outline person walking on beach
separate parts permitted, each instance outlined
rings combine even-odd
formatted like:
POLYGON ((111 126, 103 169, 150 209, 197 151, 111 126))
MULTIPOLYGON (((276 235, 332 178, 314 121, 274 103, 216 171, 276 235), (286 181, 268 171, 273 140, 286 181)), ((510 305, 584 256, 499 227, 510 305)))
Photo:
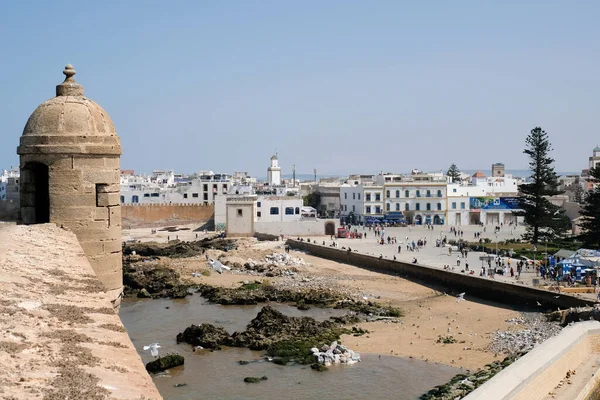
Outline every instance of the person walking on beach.
POLYGON ((402 253, 401 252, 401 245, 399 245, 398 248, 398 254, 402 253))
POLYGON ((460 258, 461 257, 457 256, 456 261, 456 265, 459 266, 460 266, 460 258))

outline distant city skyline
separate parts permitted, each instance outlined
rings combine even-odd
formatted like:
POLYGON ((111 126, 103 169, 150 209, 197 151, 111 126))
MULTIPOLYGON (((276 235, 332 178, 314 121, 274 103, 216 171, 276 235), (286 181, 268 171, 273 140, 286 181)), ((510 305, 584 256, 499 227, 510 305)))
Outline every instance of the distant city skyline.
POLYGON ((599 2, 581 1, 574 5, 563 1, 480 2, 474 1, 421 3, 397 1, 366 2, 333 0, 326 2, 207 2, 179 1, 84 2, 75 6, 70 2, 6 3, 0 16, 0 33, 5 39, 0 75, 4 77, 0 102, 3 139, 0 149, 2 168, 18 164, 16 148, 28 117, 40 103, 54 95, 54 87, 61 82, 63 65, 73 63, 87 96, 100 104, 113 119, 123 147, 122 168, 148 172, 157 167, 188 173, 205 169, 222 172, 247 171, 254 176, 265 175, 270 155, 278 151, 282 170, 311 173, 314 168, 332 176, 371 171, 407 172, 414 168, 430 171, 448 168, 454 162, 462 171, 503 162, 508 170, 527 168, 528 159, 522 152, 528 132, 537 125, 548 131, 557 171, 581 171, 600 139, 598 131, 600 48, 599 2), (65 11, 77 14, 65 22, 65 11))

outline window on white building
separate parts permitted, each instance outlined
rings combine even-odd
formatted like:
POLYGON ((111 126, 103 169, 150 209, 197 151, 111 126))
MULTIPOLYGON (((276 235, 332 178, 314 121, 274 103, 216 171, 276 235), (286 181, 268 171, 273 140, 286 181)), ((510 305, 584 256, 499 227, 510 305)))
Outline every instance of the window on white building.
POLYGON ((386 203, 386 210, 389 211, 390 211, 391 207, 390 203, 386 203))
POLYGON ((347 194, 345 191, 344 195, 344 199, 347 199, 347 194))
POLYGON ((399 198, 400 196, 400 190, 396 190, 396 196, 394 197, 399 198))
POLYGON ((440 211, 441 211, 442 207, 441 203, 437 203, 437 210, 440 211))
POLYGON ((416 197, 421 197, 420 190, 416 190, 416 197))
POLYGON ((300 208, 298 207, 295 208, 295 213, 296 215, 300 214, 300 208))
POLYGON ((453 193, 456 193, 457 191, 457 189, 455 188, 453 188, 453 193))
POLYGON ((456 202, 452 202, 452 209, 456 209, 457 207, 457 203, 456 202))
POLYGON ((184 199, 187 199, 188 198, 188 194, 186 193, 184 193, 183 196, 184 199))
POLYGON ((371 206, 366 206, 366 214, 371 214, 371 206))
POLYGON ((270 210, 270 215, 279 215, 279 208, 277 207, 271 207, 270 210))
POLYGON ((466 202, 461 202, 461 209, 465 209, 465 205, 466 207, 465 203, 466 202))
POLYGON ((415 204, 415 208, 418 212, 420 209, 420 204, 418 203, 415 204))
POLYGON ((257 211, 257 217, 259 217, 260 219, 261 215, 261 211, 257 211))
POLYGON ((426 197, 431 197, 431 192, 432 191, 428 190, 426 192, 426 197))
POLYGON ((242 217, 243 215, 243 209, 237 209, 237 215, 238 217, 242 217))
POLYGON ((426 205, 426 210, 429 211, 431 210, 431 205, 432 204, 428 203, 426 205))
POLYGON ((371 201, 371 194, 369 193, 367 193, 365 197, 366 202, 367 201, 371 201))
POLYGON ((352 205, 352 212, 353 212, 357 211, 354 209, 356 208, 355 205, 352 205))
POLYGON ((356 198, 356 193, 353 193, 353 200, 357 199, 356 198))
POLYGON ((381 199, 381 195, 380 193, 376 193, 375 196, 375 201, 380 201, 381 199))
POLYGON ((261 203, 259 200, 257 203, 257 207, 261 208, 259 207, 261 207, 261 203))
POLYGON ((358 200, 362 199, 361 198, 361 194, 359 192, 358 194, 358 200))
POLYGON ((198 193, 192 193, 192 197, 194 198, 198 198, 198 193))
POLYGON ((375 206, 375 213, 377 214, 381 214, 381 207, 379 206, 375 206))
POLYGON ((293 215, 294 213, 294 208, 292 207, 286 207, 285 210, 285 215, 293 215))
POLYGON ((443 191, 439 190, 437 192, 437 197, 442 197, 442 192, 443 191))
POLYGON ((405 206, 405 211, 409 211, 410 209, 409 203, 406 203, 405 206))
POLYGON ((389 198, 390 196, 390 190, 387 190, 386 193, 386 197, 389 198))
POLYGON ((409 196, 409 190, 405 190, 405 197, 408 198, 409 196))

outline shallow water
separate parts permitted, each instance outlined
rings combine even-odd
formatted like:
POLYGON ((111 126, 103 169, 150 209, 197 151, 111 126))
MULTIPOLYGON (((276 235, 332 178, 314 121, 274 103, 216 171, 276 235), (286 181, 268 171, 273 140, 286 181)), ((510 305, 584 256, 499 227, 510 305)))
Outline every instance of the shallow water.
MULTIPOLYGON (((176 344, 175 336, 192 324, 209 323, 221 325, 231 333, 243 329, 253 319, 263 306, 225 306, 209 304, 205 299, 195 295, 181 300, 126 300, 121 303, 120 317, 128 331, 131 339, 145 363, 153 359, 148 352, 142 352, 142 346, 155 342, 161 345, 161 354, 177 352, 185 357, 185 365, 168 371, 165 375, 156 375, 152 378, 165 400, 226 399, 321 399, 413 399, 435 386, 446 382, 461 370, 418 360, 369 354, 361 354, 363 362, 352 365, 334 365, 325 372, 315 372, 308 366, 279 366, 261 359, 264 352, 235 348, 225 348, 220 351, 201 350, 193 352, 191 346, 184 343, 176 344), (248 376, 267 376, 268 380, 255 384, 244 383, 243 379, 248 376), (247 365, 239 365, 238 360, 258 360, 247 365), (175 384, 187 384, 181 387, 174 387, 175 384)), ((288 316, 308 316, 321 320, 336 315, 343 315, 346 311, 314 308, 304 311, 282 304, 269 304, 288 316)), ((360 348, 354 348, 349 344, 353 350, 360 352, 360 348)))

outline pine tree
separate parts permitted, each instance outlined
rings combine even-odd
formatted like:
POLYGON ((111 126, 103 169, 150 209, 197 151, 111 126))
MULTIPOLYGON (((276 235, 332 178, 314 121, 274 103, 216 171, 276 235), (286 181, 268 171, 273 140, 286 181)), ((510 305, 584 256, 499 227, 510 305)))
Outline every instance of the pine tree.
POLYGON ((562 236, 568 228, 563 210, 549 201, 548 197, 561 194, 557 189, 558 185, 557 177, 553 167, 554 159, 549 155, 552 150, 547 134, 539 127, 532 129, 526 140, 526 147, 524 151, 530 158, 529 166, 531 171, 531 182, 520 186, 519 206, 521 210, 518 215, 523 215, 527 230, 523 238, 532 242, 530 243, 536 244, 545 239, 550 240, 562 236))
POLYGON ((457 166, 453 163, 449 168, 446 175, 451 178, 451 182, 454 183, 456 182, 460 182, 461 178, 460 170, 459 170, 457 166))
POLYGON ((585 245, 592 248, 600 249, 600 166, 597 166, 589 171, 588 181, 594 185, 594 187, 588 191, 587 195, 584 198, 583 207, 580 213, 583 217, 583 221, 580 225, 583 231, 581 238, 585 245))

